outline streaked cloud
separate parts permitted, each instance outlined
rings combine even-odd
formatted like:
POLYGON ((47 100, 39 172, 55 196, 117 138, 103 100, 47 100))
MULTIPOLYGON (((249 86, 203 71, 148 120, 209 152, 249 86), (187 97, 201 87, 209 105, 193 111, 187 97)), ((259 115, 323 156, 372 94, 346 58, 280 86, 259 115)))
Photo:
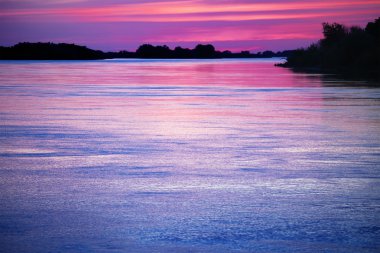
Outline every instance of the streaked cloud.
MULTIPOLYGON (((297 47, 297 41, 314 40, 320 36, 320 23, 324 21, 337 21, 351 24, 359 22, 358 25, 370 20, 379 15, 380 0, 347 0, 316 1, 284 0, 255 1, 241 0, 232 1, 228 0, 215 1, 209 0, 174 0, 159 1, 155 0, 135 1, 110 0, 106 2, 97 0, 92 1, 84 0, 53 0, 48 2, 44 1, 32 0, 21 1, 17 0, 0 1, 0 19, 1 23, 0 27, 5 32, 5 36, 0 39, 0 43, 6 44, 17 39, 9 26, 21 28, 23 23, 25 28, 22 37, 26 39, 35 31, 40 31, 39 27, 46 27, 45 23, 50 23, 62 26, 71 31, 72 35, 83 32, 88 34, 92 32, 80 30, 81 24, 104 24, 109 23, 109 29, 102 32, 108 37, 110 49, 114 48, 115 43, 123 30, 121 26, 132 27, 137 25, 142 29, 134 33, 135 39, 145 43, 147 39, 153 42, 200 42, 225 41, 232 45, 234 41, 287 40, 294 40, 297 47), (160 27, 159 34, 154 31, 154 27, 160 27), (182 29, 177 24, 182 24, 186 28, 182 29), (310 29, 305 29, 306 24, 310 29), (213 24, 211 29, 209 23, 213 24)), ((51 36, 51 40, 62 37, 63 31, 56 30, 56 36, 51 36)), ((75 42, 75 36, 67 36, 75 42)), ((50 30, 45 34, 52 34, 50 30)))
MULTIPOLYGON (((335 1, 325 2, 314 2, 270 3, 249 3, 233 4, 229 3, 215 4, 204 1, 195 1, 183 0, 185 1, 165 2, 156 2, 123 4, 118 4, 110 6, 106 6, 70 8, 54 8, 22 9, 4 10, 0 12, 0 16, 29 16, 58 15, 70 17, 86 17, 95 21, 103 20, 106 21, 123 20, 130 21, 156 21, 161 22, 165 21, 166 16, 168 21, 174 21, 173 16, 181 21, 194 21, 189 14, 194 14, 196 18, 201 18, 200 21, 215 20, 231 19, 244 20, 249 20, 262 18, 266 19, 275 18, 299 18, 312 17, 318 15, 318 11, 325 10, 335 10, 336 14, 346 11, 341 8, 352 9, 365 5, 368 11, 378 12, 378 10, 370 7, 380 7, 379 0, 348 1, 344 2, 335 1), (302 14, 291 14, 291 11, 299 11, 302 10, 316 10, 316 13, 302 14), (199 16, 199 14, 215 14, 207 16, 199 16), (267 12, 279 12, 283 13, 271 14, 267 12), (265 11, 268 14, 260 14, 265 11)), ((68 2, 76 2, 79 0, 69 0, 68 2)), ((56 2, 66 2, 64 0, 56 2)))

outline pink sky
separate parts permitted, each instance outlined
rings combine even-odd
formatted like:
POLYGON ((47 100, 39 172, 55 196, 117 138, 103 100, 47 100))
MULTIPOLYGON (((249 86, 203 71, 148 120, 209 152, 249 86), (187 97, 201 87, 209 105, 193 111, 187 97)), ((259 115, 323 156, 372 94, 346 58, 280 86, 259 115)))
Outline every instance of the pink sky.
POLYGON ((220 50, 228 50, 235 51, 246 50, 255 51, 292 49, 305 46, 321 38, 321 22, 337 22, 349 25, 357 25, 362 26, 380 16, 380 0, 328 0, 324 1, 306 0, 195 0, 87 0, 0 0, 0 45, 8 46, 19 42, 28 41, 32 42, 43 41, 75 43, 85 45, 91 48, 105 50, 135 50, 140 44, 147 43, 173 46, 193 47, 199 43, 212 43, 220 50))

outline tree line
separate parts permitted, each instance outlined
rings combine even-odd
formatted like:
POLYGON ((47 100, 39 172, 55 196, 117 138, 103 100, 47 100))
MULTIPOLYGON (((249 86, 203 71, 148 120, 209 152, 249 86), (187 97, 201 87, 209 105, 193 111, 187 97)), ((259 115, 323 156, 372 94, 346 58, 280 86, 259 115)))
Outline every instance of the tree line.
POLYGON ((148 44, 143 44, 134 52, 125 51, 113 52, 102 52, 104 51, 90 49, 86 47, 73 44, 60 43, 56 44, 51 42, 45 43, 39 42, 37 43, 23 42, 10 47, 0 47, 0 59, 17 60, 88 60, 99 59, 122 58, 134 58, 157 59, 206 59, 229 58, 259 58, 282 57, 288 57, 292 52, 291 50, 277 52, 269 51, 260 52, 253 54, 248 51, 244 51, 237 53, 233 53, 230 51, 217 51, 213 45, 209 44, 204 45, 200 44, 193 49, 179 47, 175 47, 172 51, 167 45, 160 46, 156 46, 148 44))
POLYGON ((277 65, 286 67, 315 69, 355 73, 359 74, 365 72, 369 74, 380 75, 380 18, 368 23, 364 28, 356 26, 348 27, 341 24, 335 23, 322 23, 324 38, 305 49, 294 50, 288 57, 286 63, 277 65))

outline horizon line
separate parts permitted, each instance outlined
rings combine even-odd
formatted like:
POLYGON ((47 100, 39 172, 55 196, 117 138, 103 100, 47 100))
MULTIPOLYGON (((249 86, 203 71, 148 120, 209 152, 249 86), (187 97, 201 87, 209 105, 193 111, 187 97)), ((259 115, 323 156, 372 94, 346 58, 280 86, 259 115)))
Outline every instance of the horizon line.
MULTIPOLYGON (((0 47, 10 48, 22 43, 29 44, 63 44, 81 46, 96 51, 101 51, 104 53, 116 53, 121 52, 136 53, 139 48, 144 45, 150 45, 156 47, 167 47, 171 50, 176 50, 174 49, 178 47, 186 50, 187 49, 191 50, 195 49, 197 45, 211 45, 216 49, 214 50, 222 53, 225 52, 230 52, 236 54, 244 52, 248 52, 251 54, 256 54, 266 52, 270 52, 277 53, 287 51, 291 51, 304 48, 308 48, 306 47, 291 48, 293 49, 273 50, 267 49, 258 51, 248 50, 233 51, 229 50, 220 50, 211 42, 194 42, 195 46, 191 47, 186 47, 178 45, 176 46, 170 46, 165 43, 161 44, 157 43, 142 42, 134 51, 124 49, 118 50, 106 50, 98 49, 88 46, 84 44, 72 42, 65 42, 43 41, 21 41, 10 45, 6 45, 0 44, 0 47)), ((167 42, 170 43, 175 43, 173 42, 167 42)))

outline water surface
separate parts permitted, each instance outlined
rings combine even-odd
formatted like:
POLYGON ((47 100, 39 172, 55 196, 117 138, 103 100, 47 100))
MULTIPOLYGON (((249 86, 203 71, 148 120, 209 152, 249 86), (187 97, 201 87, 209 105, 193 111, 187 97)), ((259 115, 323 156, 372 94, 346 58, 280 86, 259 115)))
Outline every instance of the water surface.
POLYGON ((339 80, 333 76, 294 73, 287 69, 273 67, 274 60, 116 60, 94 61, 0 61, 0 228, 1 252, 379 252, 380 246, 380 89, 368 86, 365 81, 339 80))

